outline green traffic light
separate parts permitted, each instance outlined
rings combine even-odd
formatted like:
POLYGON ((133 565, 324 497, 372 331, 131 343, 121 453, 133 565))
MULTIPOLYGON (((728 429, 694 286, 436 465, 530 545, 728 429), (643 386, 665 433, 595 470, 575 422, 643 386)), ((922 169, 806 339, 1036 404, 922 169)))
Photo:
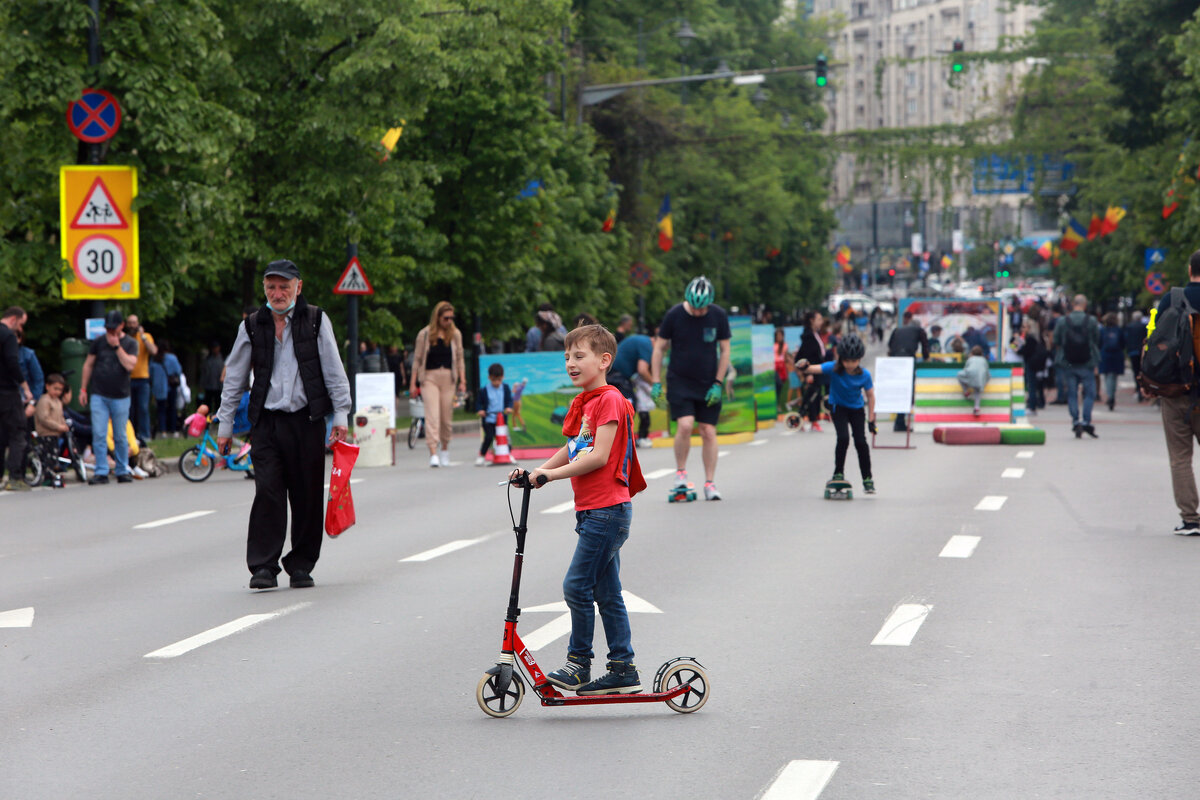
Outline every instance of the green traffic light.
POLYGON ((824 76, 818 76, 816 79, 816 86, 823 87, 827 85, 827 78, 824 76))
POLYGON ((961 73, 963 70, 963 64, 960 62, 955 62, 952 66, 952 71, 956 73, 961 73))

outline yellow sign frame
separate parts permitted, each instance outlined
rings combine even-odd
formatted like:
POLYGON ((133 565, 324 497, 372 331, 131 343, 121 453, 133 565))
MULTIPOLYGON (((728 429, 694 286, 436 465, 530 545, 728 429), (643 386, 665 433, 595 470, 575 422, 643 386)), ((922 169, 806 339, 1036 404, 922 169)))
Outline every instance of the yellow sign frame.
POLYGON ((117 166, 73 165, 60 167, 60 219, 62 270, 62 297, 71 300, 104 299, 135 299, 140 297, 138 215, 133 211, 132 202, 137 195, 137 168, 132 166, 117 166), (124 219, 124 226, 97 224, 75 227, 76 218, 97 180, 102 182, 108 196, 117 207, 117 219, 124 219), (98 277, 93 280, 80 271, 79 261, 85 254, 91 256, 98 277), (101 264, 114 262, 116 255, 121 257, 123 268, 109 279, 101 270, 101 264))

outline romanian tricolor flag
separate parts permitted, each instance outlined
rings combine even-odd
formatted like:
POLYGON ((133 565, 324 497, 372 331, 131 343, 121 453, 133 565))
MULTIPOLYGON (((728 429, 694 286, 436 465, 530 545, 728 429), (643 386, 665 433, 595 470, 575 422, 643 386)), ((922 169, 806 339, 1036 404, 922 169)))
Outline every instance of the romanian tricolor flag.
POLYGON ((1053 250, 1051 239, 1047 239, 1037 248, 1036 252, 1043 260, 1050 260, 1053 250))
POLYGON ((1111 234, 1118 228, 1119 222, 1123 219, 1127 212, 1124 208, 1116 206, 1110 206, 1107 209, 1101 225, 1100 235, 1103 236, 1111 234))
POLYGON ((1072 252, 1087 238, 1087 229, 1080 223, 1072 217, 1067 224, 1060 242, 1060 246, 1063 251, 1072 252))
POLYGON ((1102 221, 1098 214, 1093 213, 1090 221, 1086 238, 1090 241, 1101 235, 1102 221))
POLYGON ((941 259, 940 263, 943 270, 949 270, 953 265, 953 259, 948 255, 944 254, 941 259))
POLYGON ((670 251, 673 245, 673 228, 671 212, 670 198, 669 193, 664 196, 662 204, 660 208, 657 221, 658 233, 658 245, 662 251, 670 251))

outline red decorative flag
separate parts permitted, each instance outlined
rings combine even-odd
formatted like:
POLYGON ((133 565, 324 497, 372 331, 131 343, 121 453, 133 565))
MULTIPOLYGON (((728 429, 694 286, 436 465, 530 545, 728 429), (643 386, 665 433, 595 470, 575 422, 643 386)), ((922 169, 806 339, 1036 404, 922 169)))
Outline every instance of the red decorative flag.
POLYGON ((1119 222, 1123 219, 1127 212, 1123 207, 1115 206, 1109 206, 1106 211, 1101 227, 1100 235, 1105 236, 1114 232, 1118 228, 1119 222))
POLYGON ((1101 234, 1102 222, 1101 218, 1096 214, 1094 213, 1091 218, 1086 236, 1087 240, 1091 241, 1101 234))
POLYGON ((329 496, 324 525, 326 533, 333 539, 355 524, 356 520, 350 484, 350 477, 359 452, 359 446, 338 441, 333 444, 333 463, 330 477, 329 496))
POLYGON ((1171 214, 1177 210, 1179 203, 1174 201, 1169 204, 1163 206, 1162 213, 1162 218, 1165 219, 1169 218, 1171 214))

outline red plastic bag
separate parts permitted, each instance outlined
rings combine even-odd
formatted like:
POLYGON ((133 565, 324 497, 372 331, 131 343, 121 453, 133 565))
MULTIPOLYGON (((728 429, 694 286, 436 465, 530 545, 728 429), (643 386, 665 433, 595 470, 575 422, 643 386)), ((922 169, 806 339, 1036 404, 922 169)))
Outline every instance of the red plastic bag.
POLYGON ((333 462, 330 479, 329 494, 324 527, 329 537, 336 537, 356 523, 355 514, 350 486, 350 477, 359 452, 359 446, 338 441, 333 444, 333 462))

